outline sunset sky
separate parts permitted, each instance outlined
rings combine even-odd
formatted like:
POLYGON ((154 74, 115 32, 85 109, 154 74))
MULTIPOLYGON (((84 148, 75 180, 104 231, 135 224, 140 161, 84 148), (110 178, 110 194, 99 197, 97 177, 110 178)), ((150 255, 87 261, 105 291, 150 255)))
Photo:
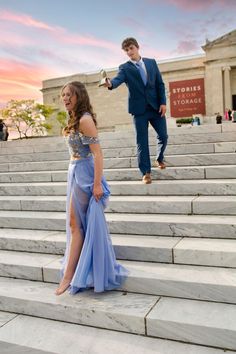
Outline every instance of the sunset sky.
POLYGON ((118 0, 88 0, 84 1, 76 0, 63 1, 59 0, 0 0, 0 107, 4 106, 8 100, 13 99, 33 98, 41 102, 43 97, 40 91, 42 84, 41 80, 78 73, 96 71, 102 68, 115 68, 127 58, 120 48, 120 44, 123 39, 130 36, 136 37, 141 47, 140 51, 143 56, 154 57, 157 61, 166 59, 203 53, 200 46, 205 44, 206 38, 212 40, 235 29, 236 0, 118 0))

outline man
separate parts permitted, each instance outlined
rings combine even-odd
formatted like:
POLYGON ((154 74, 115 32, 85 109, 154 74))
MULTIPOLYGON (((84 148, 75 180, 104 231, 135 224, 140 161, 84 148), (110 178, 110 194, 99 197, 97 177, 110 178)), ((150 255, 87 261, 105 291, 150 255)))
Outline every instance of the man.
POLYGON ((155 59, 141 58, 139 51, 139 46, 136 38, 127 38, 122 43, 122 48, 131 60, 119 66, 119 71, 116 77, 111 80, 107 79, 105 86, 111 90, 116 88, 124 82, 129 90, 129 100, 128 107, 129 113, 133 115, 133 119, 136 133, 136 137, 138 160, 138 165, 143 177, 143 183, 148 184, 152 183, 151 174, 151 166, 148 141, 148 125, 151 124, 157 134, 157 155, 154 165, 162 169, 166 167, 164 163, 164 153, 167 143, 167 130, 165 114, 166 112, 166 106, 165 87, 155 59))

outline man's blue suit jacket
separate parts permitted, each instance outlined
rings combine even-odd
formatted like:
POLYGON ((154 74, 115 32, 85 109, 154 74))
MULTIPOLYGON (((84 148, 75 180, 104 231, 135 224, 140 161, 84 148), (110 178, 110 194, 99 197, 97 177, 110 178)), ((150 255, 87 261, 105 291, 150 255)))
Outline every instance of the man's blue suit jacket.
POLYGON ((129 89, 128 110, 132 115, 141 115, 145 113, 148 104, 152 106, 154 109, 159 110, 160 105, 166 105, 165 87, 159 70, 155 60, 154 59, 142 58, 146 68, 147 74, 147 83, 145 87, 139 71, 133 63, 129 61, 119 66, 119 70, 117 76, 111 80, 112 86, 110 89, 114 89, 123 83, 125 83, 129 89))

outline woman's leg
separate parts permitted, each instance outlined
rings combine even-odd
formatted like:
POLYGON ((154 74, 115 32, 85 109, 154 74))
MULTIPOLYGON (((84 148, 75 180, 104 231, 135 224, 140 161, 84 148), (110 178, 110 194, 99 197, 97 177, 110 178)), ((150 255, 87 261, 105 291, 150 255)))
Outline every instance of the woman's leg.
POLYGON ((78 217, 76 217, 75 209, 71 198, 70 206, 70 210, 69 214, 70 220, 70 229, 71 235, 69 253, 67 265, 65 270, 64 275, 56 291, 56 295, 60 295, 66 291, 70 285, 70 283, 72 279, 78 262, 83 244, 83 238, 81 234, 82 230, 81 225, 78 225, 78 217))

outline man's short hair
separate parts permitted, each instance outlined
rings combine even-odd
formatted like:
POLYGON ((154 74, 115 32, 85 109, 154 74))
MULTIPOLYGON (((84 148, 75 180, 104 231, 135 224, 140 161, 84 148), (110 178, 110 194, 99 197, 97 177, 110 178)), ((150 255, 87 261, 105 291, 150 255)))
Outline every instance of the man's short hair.
POLYGON ((139 47, 139 45, 136 39, 132 37, 127 37, 129 38, 124 39, 122 43, 122 49, 124 50, 130 46, 131 45, 133 45, 137 47, 138 49, 139 47))

